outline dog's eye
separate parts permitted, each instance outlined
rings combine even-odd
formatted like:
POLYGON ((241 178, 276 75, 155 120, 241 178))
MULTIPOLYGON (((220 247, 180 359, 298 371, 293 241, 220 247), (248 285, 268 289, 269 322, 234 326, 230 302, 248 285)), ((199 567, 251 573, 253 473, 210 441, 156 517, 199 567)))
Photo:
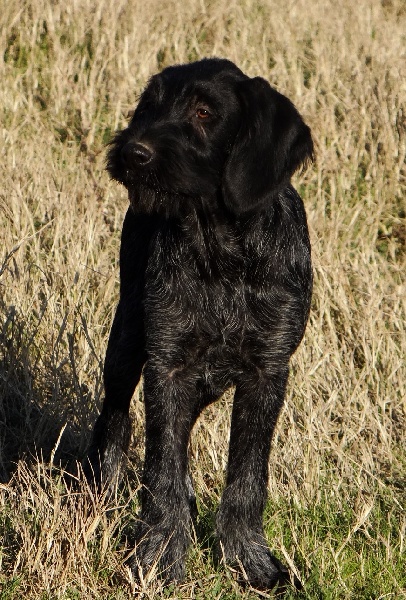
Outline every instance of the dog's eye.
POLYGON ((200 107, 196 109, 196 117, 201 120, 203 120, 208 118, 211 116, 209 111, 206 108, 200 107))

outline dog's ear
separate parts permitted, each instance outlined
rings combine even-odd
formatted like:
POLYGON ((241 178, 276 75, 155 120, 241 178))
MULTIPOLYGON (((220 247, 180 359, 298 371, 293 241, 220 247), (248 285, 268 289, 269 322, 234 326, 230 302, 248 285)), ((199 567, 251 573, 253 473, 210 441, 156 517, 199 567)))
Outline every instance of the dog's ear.
POLYGON ((288 184, 293 173, 300 167, 313 160, 313 145, 310 129, 305 123, 292 103, 284 96, 272 88, 264 79, 258 77, 239 82, 237 92, 240 100, 242 112, 240 129, 236 137, 225 168, 223 180, 223 194, 225 204, 234 214, 238 215, 263 208, 288 184))

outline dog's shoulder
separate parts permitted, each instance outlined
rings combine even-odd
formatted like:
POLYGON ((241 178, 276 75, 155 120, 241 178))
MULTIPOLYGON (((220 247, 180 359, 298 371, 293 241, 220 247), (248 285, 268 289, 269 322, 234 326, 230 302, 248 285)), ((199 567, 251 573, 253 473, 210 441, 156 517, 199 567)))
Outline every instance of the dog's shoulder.
POLYGON ((137 279, 143 285, 150 252, 151 241, 160 227, 160 218, 155 215, 145 214, 136 214, 130 205, 124 219, 121 235, 120 258, 120 275, 122 292, 137 279))

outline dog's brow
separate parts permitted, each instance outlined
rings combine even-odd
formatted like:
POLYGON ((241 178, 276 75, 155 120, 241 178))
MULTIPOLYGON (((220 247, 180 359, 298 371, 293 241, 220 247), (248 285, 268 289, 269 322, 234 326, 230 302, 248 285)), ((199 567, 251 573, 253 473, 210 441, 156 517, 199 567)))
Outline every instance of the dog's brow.
POLYGON ((213 108, 218 110, 219 104, 219 99, 208 93, 206 89, 201 86, 195 86, 191 95, 193 100, 192 101, 193 103, 200 102, 204 103, 213 108))

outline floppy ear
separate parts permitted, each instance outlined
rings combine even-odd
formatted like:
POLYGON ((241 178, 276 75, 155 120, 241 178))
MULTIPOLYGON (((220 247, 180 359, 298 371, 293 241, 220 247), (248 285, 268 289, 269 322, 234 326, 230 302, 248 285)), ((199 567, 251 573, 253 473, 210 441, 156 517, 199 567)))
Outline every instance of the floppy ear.
POLYGON ((258 77, 239 82, 238 94, 242 109, 241 124, 225 168, 223 179, 223 195, 226 206, 237 215, 263 208, 288 184, 293 173, 304 164, 313 160, 313 144, 309 127, 305 123, 290 100, 272 88, 264 79, 258 77))

